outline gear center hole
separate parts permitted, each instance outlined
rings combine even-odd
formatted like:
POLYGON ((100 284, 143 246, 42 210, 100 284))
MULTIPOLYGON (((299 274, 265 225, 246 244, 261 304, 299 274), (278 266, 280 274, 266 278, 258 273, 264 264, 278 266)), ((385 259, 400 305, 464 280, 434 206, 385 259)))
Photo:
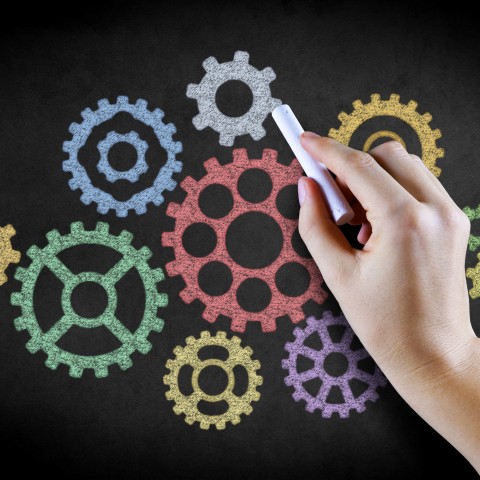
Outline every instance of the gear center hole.
POLYGON ((209 365, 201 370, 198 379, 198 384, 202 391, 208 395, 218 395, 224 392, 227 387, 228 383, 228 376, 226 372, 220 367, 215 365, 209 365))
POLYGON ((74 311, 80 316, 84 318, 97 318, 106 310, 108 303, 108 298, 106 290, 98 283, 89 281, 87 282, 83 282, 76 286, 73 291, 71 297, 71 304, 74 311))
POLYGON ((108 161, 111 167, 115 170, 120 172, 124 172, 129 170, 133 168, 137 161, 137 151, 134 146, 127 142, 118 142, 111 147, 108 153, 108 161))
POLYGON ((241 117, 249 111, 253 103, 253 95, 249 86, 245 83, 239 80, 229 80, 221 85, 217 90, 215 99, 217 107, 224 115, 231 117, 241 117))
POLYGON ((348 360, 343 353, 336 352, 331 352, 325 358, 323 366, 327 374, 333 377, 339 377, 343 375, 347 372, 349 364, 348 360))

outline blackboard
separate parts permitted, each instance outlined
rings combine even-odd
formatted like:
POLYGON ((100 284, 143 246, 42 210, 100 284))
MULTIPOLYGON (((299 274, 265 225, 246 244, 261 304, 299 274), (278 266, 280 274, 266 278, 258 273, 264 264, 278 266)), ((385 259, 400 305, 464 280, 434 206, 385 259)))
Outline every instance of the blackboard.
MULTIPOLYGON (((72 175, 61 168, 68 156, 61 148, 71 138, 70 123, 82 123, 81 111, 95 108, 102 98, 114 103, 120 95, 147 101, 149 109, 161 108, 165 122, 175 124, 174 140, 184 145, 178 156, 184 168, 172 177, 179 183, 188 175, 199 181, 205 174, 204 162, 214 156, 222 166, 232 161, 232 149, 246 148, 249 158, 260 159, 265 148, 278 151, 278 161, 288 166, 293 156, 269 116, 263 124, 267 135, 256 141, 248 135, 236 137, 233 147, 219 145, 219 134, 210 128, 196 130, 191 120, 199 112, 196 100, 186 97, 187 84, 200 82, 205 73, 202 62, 213 55, 219 63, 232 61, 235 51, 248 51, 250 64, 260 70, 271 66, 277 77, 270 83, 271 96, 291 105, 305 127, 325 135, 340 125, 339 112, 351 113, 353 100, 368 103, 375 92, 385 100, 398 93, 401 102, 417 101, 419 113, 430 112, 432 129, 442 130, 437 143, 446 153, 436 164, 442 169, 440 180, 460 207, 479 205, 477 154, 480 120, 478 29, 468 11, 452 12, 402 3, 369 5, 358 2, 283 2, 170 4, 118 2, 109 6, 75 4, 60 12, 43 5, 28 13, 17 7, 11 19, 3 17, 0 46, 1 69, 0 122, 0 227, 11 223, 18 233, 12 239, 13 247, 22 253, 21 268, 32 263, 25 253, 31 245, 46 246, 46 234, 54 229, 66 236, 73 221, 92 231, 100 220, 109 224, 112 235, 127 230, 133 234, 133 247, 151 249, 150 267, 163 268, 176 257, 172 249, 161 245, 162 233, 174 230, 174 221, 166 213, 169 203, 183 203, 186 194, 178 185, 159 207, 149 203, 146 214, 119 217, 113 212, 99 214, 96 202, 86 206, 67 184, 72 175)), ((261 364, 260 400, 252 402, 253 412, 222 431, 186 424, 183 415, 175 415, 163 379, 175 347, 203 331, 232 333, 230 320, 223 316, 211 324, 202 319, 203 305, 197 299, 188 305, 179 296, 185 285, 180 276, 168 276, 157 288, 169 296, 169 305, 158 312, 165 324, 162 332, 147 336, 153 347, 147 354, 133 353, 131 368, 110 367, 107 378, 98 378, 87 369, 81 379, 73 378, 64 364, 53 371, 45 366, 45 353, 30 354, 24 346, 31 336, 13 326, 21 310, 10 303, 10 295, 22 287, 12 264, 7 270, 9 281, 0 287, 0 436, 4 469, 26 474, 46 474, 53 478, 154 478, 306 478, 358 479, 413 478, 454 470, 457 478, 477 478, 469 464, 405 404, 389 384, 378 390, 379 398, 362 413, 354 412, 346 419, 305 412, 305 403, 292 400, 293 389, 284 384, 285 343, 293 341, 293 324, 288 317, 278 319, 275 332, 262 332, 259 324, 248 324, 245 332, 235 333, 261 364)), ((61 314, 59 281, 46 274, 35 294, 39 322, 45 324, 61 314)), ((367 136, 379 129, 398 131, 412 152, 421 155, 419 140, 413 131, 396 118, 382 118, 365 125, 351 144, 359 149, 367 136)), ((136 279, 128 277, 122 285, 119 301, 126 324, 141 311, 146 298, 136 279)), ((249 107, 250 92, 237 82, 217 94, 217 103, 229 115, 239 115, 249 107)), ((64 339, 64 346, 93 356, 116 345, 100 332, 94 338, 79 327, 74 340, 64 339)), ((80 247, 76 257, 64 260, 80 271, 105 268, 114 258, 104 251, 80 247)), ((331 293, 323 304, 305 303, 304 316, 341 313, 331 293)), ((99 307, 93 291, 83 290, 74 301, 91 317, 99 307)), ((111 184, 96 171, 96 182, 119 195, 132 194, 139 185, 111 184)), ((152 154, 165 163, 166 156, 149 129, 138 127, 152 154)), ((231 241, 255 263, 255 246, 244 250, 248 228, 231 241)), ((112 128, 97 128, 86 155, 94 156, 96 146, 112 128)), ((125 134, 134 126, 127 114, 118 114, 114 127, 125 134)), ((472 326, 480 335, 480 301, 471 300, 472 326)), ((205 282, 213 290, 222 288, 221 278, 207 272, 205 282)), ((261 180, 250 179, 245 188, 254 196, 261 188, 261 180)), ((285 208, 295 208, 295 191, 285 194, 285 208)), ((470 250, 465 263, 472 268, 478 260, 470 250)), ((209 208, 216 208, 224 199, 214 196, 209 208)), ((132 149, 119 152, 131 163, 132 149)), ((187 238, 194 250, 204 243, 187 238)), ((216 376, 212 376, 208 388, 218 388, 216 376)), ((140 179, 142 189, 148 185, 148 174, 140 179)), ((355 228, 344 229, 354 242, 355 228)))

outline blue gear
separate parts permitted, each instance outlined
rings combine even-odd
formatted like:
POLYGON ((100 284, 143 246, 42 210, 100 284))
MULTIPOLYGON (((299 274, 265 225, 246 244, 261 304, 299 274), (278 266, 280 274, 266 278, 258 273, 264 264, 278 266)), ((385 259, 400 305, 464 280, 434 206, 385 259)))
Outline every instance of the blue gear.
POLYGON ((134 183, 138 181, 140 176, 148 170, 148 166, 145 158, 145 154, 148 148, 148 144, 140 138, 137 132, 132 131, 126 134, 120 134, 111 130, 107 135, 105 139, 99 142, 97 147, 100 154, 100 160, 97 166, 98 171, 106 176, 107 180, 112 183, 122 179, 134 183), (137 161, 133 167, 125 171, 119 171, 112 167, 108 159, 108 155, 111 148, 118 143, 127 143, 131 145, 135 148, 137 155, 137 161))
POLYGON ((182 143, 173 141, 173 134, 177 131, 173 124, 166 124, 162 122, 164 112, 158 108, 152 111, 147 109, 147 102, 142 99, 138 99, 135 104, 130 104, 127 96, 118 96, 116 104, 110 104, 106 98, 98 101, 98 110, 94 111, 88 108, 81 112, 84 121, 80 124, 72 123, 68 129, 73 136, 71 141, 65 141, 63 145, 63 151, 69 154, 69 159, 63 162, 63 171, 72 173, 72 177, 69 181, 69 185, 72 190, 82 189, 80 200, 87 205, 93 202, 98 204, 97 211, 104 215, 111 209, 115 210, 118 217, 126 217, 130 209, 134 209, 137 214, 145 214, 149 202, 157 206, 163 203, 164 199, 162 194, 164 190, 172 191, 178 183, 172 178, 173 172, 181 172, 183 164, 176 159, 176 155, 182 151, 182 143), (110 194, 94 186, 85 169, 78 160, 78 152, 85 144, 93 128, 111 119, 119 112, 127 112, 137 120, 152 128, 161 146, 167 153, 167 162, 163 165, 154 181, 152 186, 134 194, 131 198, 125 201, 119 201, 110 194))

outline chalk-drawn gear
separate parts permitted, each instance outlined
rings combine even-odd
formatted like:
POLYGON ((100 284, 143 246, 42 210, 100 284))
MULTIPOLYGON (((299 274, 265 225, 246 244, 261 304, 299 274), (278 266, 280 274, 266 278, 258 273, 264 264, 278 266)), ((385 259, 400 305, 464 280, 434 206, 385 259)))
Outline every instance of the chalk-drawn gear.
MULTIPOLYGON (((480 204, 475 210, 467 206, 463 208, 463 211, 467 216, 471 222, 480 219, 480 204)), ((476 251, 480 246, 480 236, 470 234, 469 237, 468 246, 470 251, 476 251)))
MULTIPOLYGON (((434 175, 438 177, 442 171, 436 164, 436 159, 444 157, 444 150, 441 148, 437 148, 436 140, 442 137, 439 129, 432 130, 429 124, 432 118, 430 113, 421 114, 416 111, 417 103, 412 100, 406 104, 400 103, 400 97, 396 94, 391 94, 389 100, 381 100, 380 94, 371 94, 371 103, 363 104, 361 100, 356 100, 352 103, 354 108, 351 114, 342 112, 338 115, 341 125, 338 130, 331 128, 328 135, 343 144, 349 145, 353 134, 364 122, 378 116, 390 116, 399 118, 408 124, 417 133, 421 146, 422 152, 421 156, 424 163, 434 175)), ((393 132, 386 132, 390 134, 393 132)))
POLYGON ((214 322, 220 314, 232 318, 231 331, 245 332, 247 321, 259 321, 264 332, 274 331, 276 327, 276 318, 287 314, 295 324, 304 318, 302 307, 309 299, 321 304, 328 296, 321 286, 323 280, 314 261, 300 256, 294 249, 291 241, 298 224, 298 220, 285 218, 278 210, 276 204, 277 194, 287 185, 295 185, 298 178, 303 172, 296 159, 288 167, 277 162, 277 151, 265 148, 261 159, 249 159, 245 149, 233 149, 233 163, 221 166, 216 158, 211 158, 204 163, 207 174, 198 181, 188 176, 180 185, 188 193, 183 204, 169 203, 166 213, 175 219, 175 228, 173 232, 164 232, 162 238, 162 245, 174 247, 176 259, 165 266, 170 276, 181 275, 187 285, 179 294, 187 304, 198 298, 206 307, 203 314, 205 321, 214 322), (233 260, 227 250, 226 237, 230 224, 241 215, 253 211, 260 212, 268 215, 276 221, 282 232, 284 241, 278 257, 270 264, 262 268, 246 268, 233 260), (207 224, 215 231, 217 242, 213 252, 202 258, 189 254, 183 246, 182 237, 186 229, 194 222, 207 224), (252 203, 244 199, 240 194, 237 187, 240 176, 250 168, 260 169, 268 174, 272 182, 271 194, 261 202, 252 203), (232 274, 233 280, 228 292, 218 296, 209 295, 200 288, 198 278, 200 269, 211 262, 220 262, 227 266, 232 274), (199 206, 199 198, 204 189, 213 184, 219 184, 228 188, 233 198, 233 205, 228 214, 221 218, 211 218, 204 214, 199 206), (271 291, 271 301, 263 310, 255 312, 247 312, 238 304, 237 291, 244 281, 251 278, 261 279, 271 291), (300 296, 288 296, 281 292, 276 285, 276 274, 281 267, 290 262, 298 263, 307 270, 310 278, 309 286, 300 296))
POLYGON ((313 317, 307 318, 307 326, 303 329, 297 327, 293 332, 296 338, 293 343, 288 342, 284 347, 289 353, 289 358, 282 361, 282 367, 288 370, 289 374, 285 379, 286 386, 294 386, 293 397, 295 401, 304 400, 306 404, 306 410, 311 413, 319 409, 323 417, 330 418, 335 411, 342 419, 349 416, 352 409, 360 413, 366 409, 366 401, 377 401, 378 395, 376 391, 377 387, 386 385, 387 380, 376 364, 374 374, 368 373, 358 367, 358 361, 369 357, 368 352, 363 348, 355 350, 351 350, 351 344, 354 337, 354 333, 343 315, 335 318, 331 312, 325 312, 323 318, 319 320, 313 317), (348 367, 344 373, 338 376, 334 376, 327 373, 324 366, 325 360, 332 353, 342 354, 348 362, 348 367), (310 369, 299 373, 297 369, 297 359, 300 355, 314 361, 314 366, 310 369), (328 330, 328 326, 337 326, 346 327, 340 342, 334 342, 328 330), (306 389, 304 383, 314 379, 320 379, 322 383, 317 395, 311 395, 306 389), (330 403, 326 401, 333 387, 339 388, 343 396, 344 403, 330 403), (367 389, 356 398, 353 394, 350 383, 354 379, 362 382, 367 385, 367 389), (313 334, 318 334, 322 344, 322 348, 318 350, 305 345, 305 341, 313 334))
POLYGON ((471 298, 474 299, 480 298, 480 254, 478 252, 477 257, 479 261, 474 268, 468 268, 466 271, 466 276, 472 280, 473 284, 473 288, 470 289, 469 292, 471 298))
POLYGON ((276 107, 281 104, 280 100, 271 97, 270 84, 276 77, 272 68, 267 67, 261 71, 249 64, 249 53, 237 50, 232 61, 219 64, 213 56, 208 58, 202 63, 206 73, 199 84, 189 84, 187 90, 187 97, 197 99, 199 114, 193 118, 193 124, 197 130, 202 130, 208 126, 220 134, 219 143, 225 146, 233 146, 236 136, 250 134, 255 141, 264 137, 266 133, 262 125, 269 113, 276 107), (245 83, 251 90, 253 98, 251 107, 245 114, 239 117, 231 117, 224 114, 218 109, 216 102, 216 94, 219 87, 230 80, 237 80, 245 83))
POLYGON ((97 168, 99 172, 104 174, 109 182, 115 182, 119 180, 127 180, 132 183, 137 182, 141 175, 148 170, 148 166, 145 157, 146 152, 149 144, 140 138, 137 132, 132 131, 127 134, 119 134, 118 132, 110 131, 104 140, 100 141, 98 145, 98 150, 100 154, 100 159, 97 168), (137 161, 133 167, 125 171, 119 171, 112 167, 109 161, 108 156, 110 150, 116 143, 127 143, 131 145, 135 148, 137 155, 137 161))
POLYGON ((251 403, 260 399, 260 393, 255 389, 263 383, 263 378, 255 372, 261 367, 260 362, 251 358, 253 352, 250 347, 240 347, 241 340, 237 337, 227 338, 225 332, 219 331, 215 336, 211 336, 209 332, 203 331, 198 340, 191 336, 187 338, 185 347, 177 346, 174 350, 176 357, 167 361, 166 366, 171 372, 164 376, 164 383, 170 387, 166 394, 167 399, 175 402, 173 409, 177 415, 185 414, 185 422, 191 425, 195 422, 199 422, 201 429, 208 429, 212 424, 219 430, 225 429, 226 423, 231 422, 234 426, 241 421, 241 414, 249 415, 252 411, 251 403), (216 366, 222 368, 228 376, 228 384, 224 391, 216 395, 210 395, 204 392, 199 386, 198 379, 202 370, 210 366, 216 366), (193 367, 192 378, 193 392, 189 395, 184 395, 180 390, 178 380, 180 369, 187 364, 193 367), (219 346, 225 348, 228 352, 228 358, 224 360, 214 359, 200 360, 198 356, 200 349, 209 346, 219 346), (198 403, 202 400, 208 402, 226 401, 228 408, 222 415, 208 415, 201 412, 198 407, 198 403), (248 377, 248 385, 245 392, 239 396, 233 393, 235 378, 233 369, 237 366, 241 366, 246 370, 248 377))
POLYGON ((72 123, 68 129, 73 136, 71 141, 65 141, 63 145, 63 151, 69 154, 69 158, 63 162, 63 170, 72 173, 72 177, 69 181, 69 185, 72 190, 82 189, 80 200, 87 205, 93 202, 98 204, 97 211, 105 215, 112 208, 118 217, 125 217, 132 208, 138 215, 146 213, 148 203, 158 206, 164 202, 163 194, 165 190, 171 191, 176 187, 176 182, 172 177, 175 172, 180 172, 183 164, 176 159, 176 155, 182 151, 182 144, 173 140, 173 135, 176 131, 174 124, 163 124, 164 112, 158 108, 152 111, 148 110, 146 101, 142 99, 137 100, 135 104, 130 104, 127 96, 119 96, 116 103, 110 104, 107 99, 100 100, 96 111, 87 108, 81 114, 84 120, 81 124, 72 123), (160 169, 158 174, 151 186, 133 195, 127 201, 119 201, 110 194, 93 185, 88 173, 78 159, 79 150, 84 146, 92 131, 95 127, 111 119, 120 112, 127 112, 135 119, 152 128, 160 144, 167 154, 167 161, 160 169))
POLYGON ((81 377, 84 369, 93 369, 96 377, 107 377, 109 365, 118 364, 123 371, 133 365, 130 356, 135 350, 145 354, 152 348, 147 338, 151 331, 161 332, 164 321, 157 317, 157 308, 167 306, 168 296, 157 291, 157 283, 164 279, 162 268, 151 269, 146 261, 151 257, 151 252, 146 246, 138 250, 131 245, 133 235, 125 230, 118 236, 110 234, 108 224, 98 222, 94 231, 86 231, 80 221, 71 224, 71 233, 62 236, 56 229, 47 233, 48 244, 43 248, 32 246, 26 253, 33 260, 28 268, 17 268, 15 278, 22 282, 21 292, 12 293, 11 304, 21 307, 22 315, 14 321, 17 330, 27 330, 31 337, 26 346, 32 354, 42 350, 47 354, 46 366, 55 370, 60 363, 68 365, 70 375, 77 378, 81 377), (142 281, 145 292, 145 307, 143 317, 137 329, 132 333, 116 318, 117 298, 115 285, 132 267, 136 270, 142 281), (118 349, 104 354, 89 356, 74 354, 59 347, 56 342, 73 326, 84 328, 105 327, 122 343, 118 349), (74 275, 57 256, 64 250, 81 245, 100 245, 111 248, 122 255, 122 259, 104 275, 94 272, 82 272, 74 275), (43 331, 38 322, 34 309, 33 297, 36 283, 45 266, 64 284, 61 299, 63 315, 48 331, 43 331), (94 282, 103 287, 107 294, 108 303, 104 312, 96 318, 85 318, 75 312, 71 303, 71 295, 76 286, 85 282, 94 282))
POLYGON ((11 239, 16 233, 16 232, 12 225, 9 224, 4 227, 0 227, 0 286, 7 282, 8 278, 5 272, 8 267, 11 263, 19 263, 21 256, 20 252, 13 249, 12 250, 11 239))

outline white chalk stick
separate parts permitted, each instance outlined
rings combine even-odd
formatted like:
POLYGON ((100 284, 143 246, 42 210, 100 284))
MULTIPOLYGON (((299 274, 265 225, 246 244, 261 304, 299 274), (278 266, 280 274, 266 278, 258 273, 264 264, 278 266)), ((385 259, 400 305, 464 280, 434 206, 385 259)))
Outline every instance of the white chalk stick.
POLYGON ((288 105, 280 105, 273 110, 272 115, 276 123, 292 150, 307 176, 314 179, 318 184, 329 207, 330 212, 333 219, 337 225, 342 225, 351 220, 354 214, 349 204, 325 165, 313 159, 302 147, 300 141, 300 136, 304 131, 294 114, 288 105))

